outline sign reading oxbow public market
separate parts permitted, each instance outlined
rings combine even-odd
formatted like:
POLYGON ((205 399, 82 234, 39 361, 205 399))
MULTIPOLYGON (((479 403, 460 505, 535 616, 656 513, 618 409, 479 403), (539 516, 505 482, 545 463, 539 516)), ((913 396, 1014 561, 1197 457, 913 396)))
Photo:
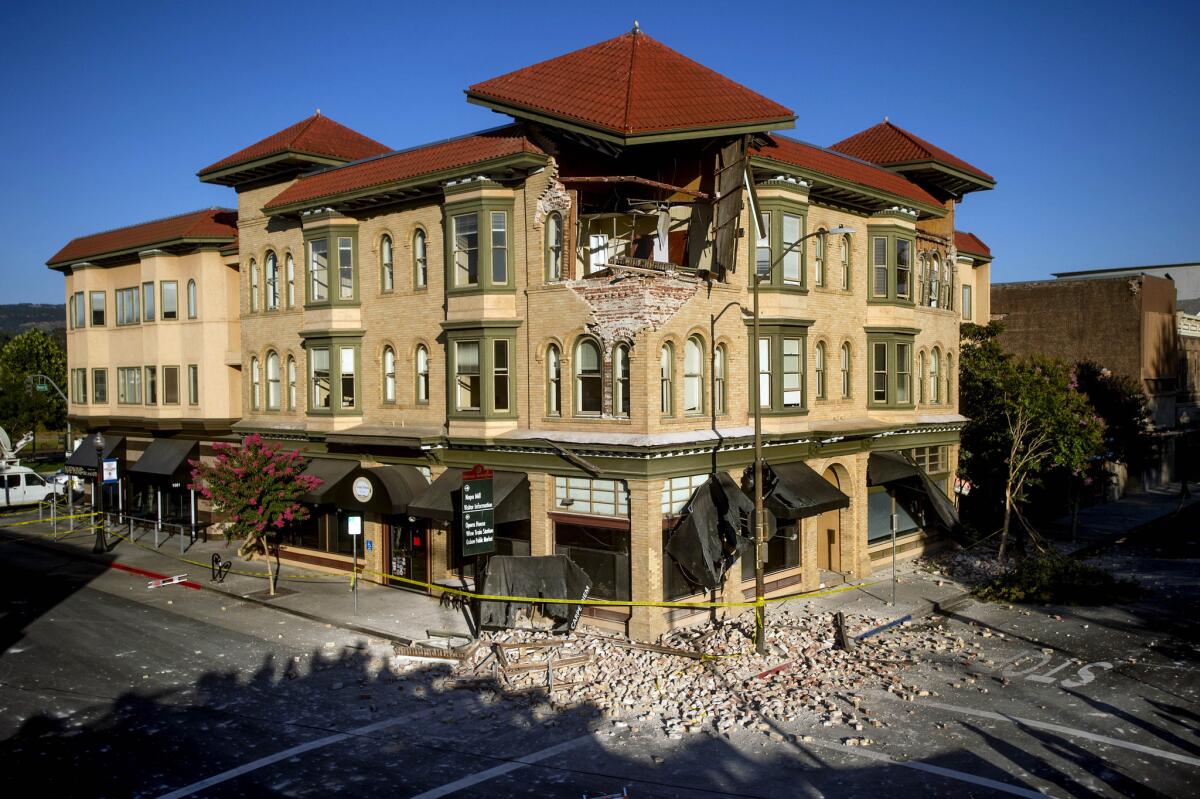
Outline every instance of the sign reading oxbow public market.
POLYGON ((467 556, 486 554, 494 551, 493 471, 476 464, 472 469, 464 472, 462 476, 462 510, 463 554, 467 556))

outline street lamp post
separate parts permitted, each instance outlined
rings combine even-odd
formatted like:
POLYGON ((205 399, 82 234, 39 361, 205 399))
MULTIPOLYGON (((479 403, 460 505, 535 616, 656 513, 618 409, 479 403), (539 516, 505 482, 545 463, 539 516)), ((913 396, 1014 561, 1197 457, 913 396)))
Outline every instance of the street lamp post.
POLYGON ((97 471, 95 491, 96 525, 96 534, 93 548, 93 552, 97 554, 105 553, 107 549, 105 533, 105 524, 103 514, 103 496, 102 492, 103 480, 103 454, 105 446, 105 437, 98 430, 93 439, 96 453, 96 465, 97 471))
MULTIPOLYGON (((752 281, 753 304, 752 311, 752 369, 751 380, 753 387, 752 397, 754 420, 754 525, 755 549, 755 649, 758 655, 766 655, 765 628, 765 605, 764 548, 766 544, 764 516, 764 502, 762 482, 762 422, 759 314, 759 289, 761 281, 769 279, 777 265, 790 253, 806 240, 815 236, 851 234, 853 229, 839 226, 827 231, 817 231, 803 236, 786 246, 763 271, 756 269, 752 281)), ((762 223, 755 219, 756 226, 762 223)))

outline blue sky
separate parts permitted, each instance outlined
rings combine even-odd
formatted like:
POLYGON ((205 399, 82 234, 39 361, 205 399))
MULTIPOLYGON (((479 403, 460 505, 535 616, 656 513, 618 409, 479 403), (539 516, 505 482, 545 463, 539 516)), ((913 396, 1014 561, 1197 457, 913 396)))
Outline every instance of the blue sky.
POLYGON ((204 2, 10 4, 6 12, 8 39, 0 55, 5 84, 0 150, 8 155, 2 213, 13 235, 0 262, 0 302, 63 302, 63 280, 43 264, 73 236, 212 205, 235 205, 233 190, 198 183, 196 170, 321 108, 323 113, 397 149, 500 124, 504 118, 464 102, 463 89, 474 82, 620 34, 638 18, 643 30, 666 44, 797 111, 795 136, 825 146, 890 116, 891 120, 996 176, 997 190, 967 196, 957 226, 979 234, 994 249, 994 281, 1030 279, 1069 269, 1200 260, 1199 184, 1200 64, 1194 46, 1200 3, 1025 2, 885 3, 637 3, 276 3, 204 2))

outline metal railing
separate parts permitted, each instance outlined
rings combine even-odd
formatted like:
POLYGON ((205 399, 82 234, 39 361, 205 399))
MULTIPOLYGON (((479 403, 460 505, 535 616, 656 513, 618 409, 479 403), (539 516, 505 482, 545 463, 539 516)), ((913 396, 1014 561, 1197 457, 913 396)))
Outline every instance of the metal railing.
POLYGON ((126 528, 128 538, 136 543, 152 533, 154 537, 154 546, 157 550, 174 536, 178 536, 180 554, 184 554, 196 543, 197 539, 208 542, 207 524, 198 523, 165 521, 156 518, 119 511, 113 512, 105 511, 103 515, 106 528, 126 528))

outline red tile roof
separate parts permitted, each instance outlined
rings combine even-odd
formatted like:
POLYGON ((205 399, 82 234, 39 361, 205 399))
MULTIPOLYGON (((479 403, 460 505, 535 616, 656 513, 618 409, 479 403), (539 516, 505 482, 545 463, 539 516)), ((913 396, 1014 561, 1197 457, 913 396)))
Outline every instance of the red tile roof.
POLYGON ((776 134, 771 137, 773 144, 752 149, 750 155, 774 160, 800 167, 821 174, 861 185, 899 197, 938 207, 942 204, 923 189, 902 176, 856 158, 776 134))
POLYGON ((619 135, 632 135, 678 130, 790 121, 796 117, 792 111, 684 56, 643 33, 636 31, 470 86, 467 93, 471 98, 534 111, 619 135))
POLYGON ((237 211, 223 208, 210 208, 80 237, 72 240, 46 263, 51 266, 96 258, 104 255, 165 245, 184 240, 210 240, 216 243, 227 243, 237 239, 237 211))
POLYGON ((987 258, 991 258, 991 250, 986 244, 973 233, 955 230, 954 235, 955 246, 959 253, 983 256, 987 258))
POLYGON ((388 152, 390 148, 318 113, 265 138, 201 170, 197 175, 201 176, 240 164, 284 153, 291 152, 325 156, 349 161, 356 160, 388 152))
POLYGON ((878 164, 887 165, 916 161, 934 160, 991 182, 995 182, 992 176, 944 150, 885 120, 885 121, 832 145, 832 149, 878 164))
POLYGON ((526 136, 522 125, 510 125, 503 127, 390 154, 376 158, 329 169, 303 177, 266 204, 266 210, 296 203, 316 200, 348 192, 396 182, 522 153, 543 154, 542 150, 526 136))

